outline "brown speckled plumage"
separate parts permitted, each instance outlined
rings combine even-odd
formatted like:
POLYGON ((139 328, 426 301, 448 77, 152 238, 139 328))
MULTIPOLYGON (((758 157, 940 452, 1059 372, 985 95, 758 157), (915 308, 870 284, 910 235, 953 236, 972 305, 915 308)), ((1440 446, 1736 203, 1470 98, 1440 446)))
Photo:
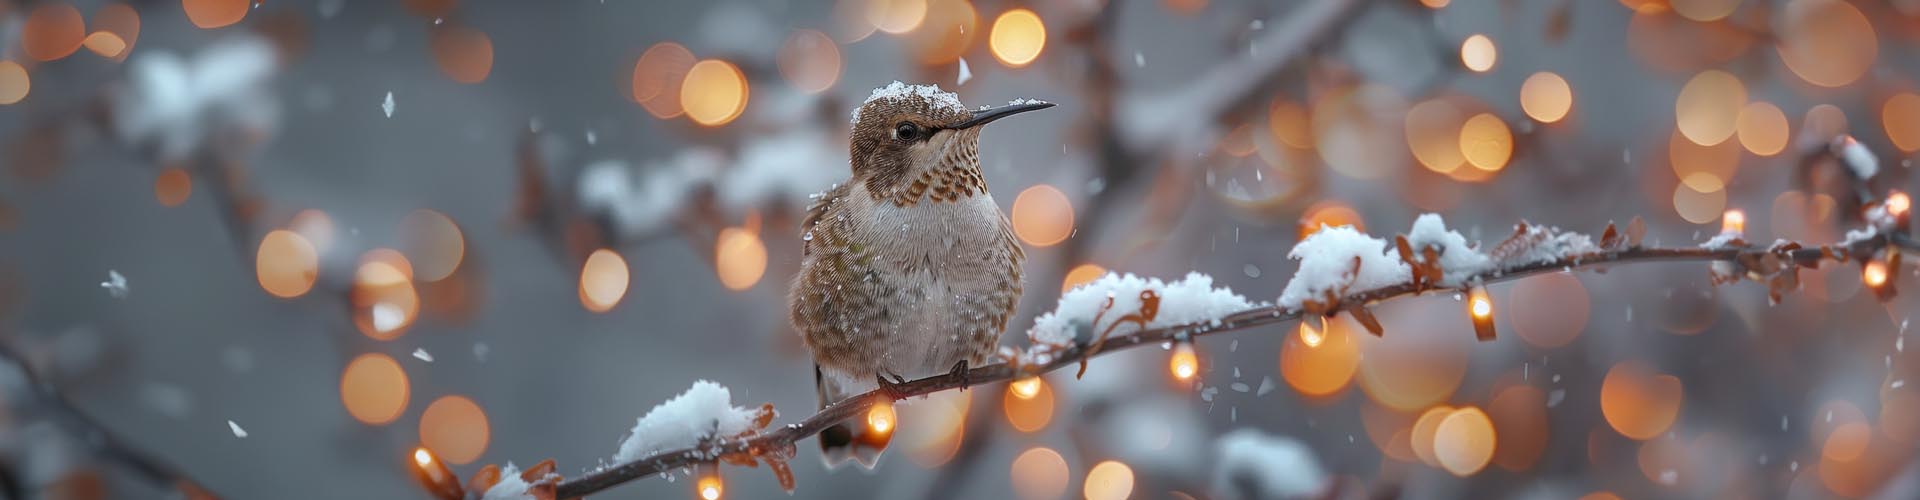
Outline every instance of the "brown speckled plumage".
MULTIPOLYGON (((876 375, 920 376, 945 371, 963 359, 978 367, 993 352, 1022 291, 1022 251, 1008 221, 989 194, 978 161, 979 128, 948 128, 974 117, 971 112, 946 108, 914 94, 872 100, 861 108, 850 140, 852 178, 820 195, 810 207, 802 228, 805 241, 802 267, 790 289, 790 317, 820 370, 822 406, 873 387, 876 375), (903 124, 911 124, 906 140, 900 134, 903 124), (921 128, 925 137, 914 135, 912 128, 921 128)), ((834 445, 823 437, 823 443, 831 454, 834 445)))

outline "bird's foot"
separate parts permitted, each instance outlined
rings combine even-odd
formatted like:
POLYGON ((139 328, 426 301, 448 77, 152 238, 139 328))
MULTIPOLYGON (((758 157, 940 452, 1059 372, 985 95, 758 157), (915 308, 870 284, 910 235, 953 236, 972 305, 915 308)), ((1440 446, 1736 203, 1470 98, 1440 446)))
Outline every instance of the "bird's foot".
POLYGON ((902 388, 908 381, 899 375, 887 372, 876 372, 876 378, 877 384, 879 389, 892 400, 896 401, 907 397, 906 390, 902 388), (892 380, 887 379, 891 376, 892 380))
POLYGON ((969 389, 971 384, 970 377, 969 360, 961 359, 950 370, 948 374, 949 377, 958 379, 960 386, 958 387, 962 390, 969 389))

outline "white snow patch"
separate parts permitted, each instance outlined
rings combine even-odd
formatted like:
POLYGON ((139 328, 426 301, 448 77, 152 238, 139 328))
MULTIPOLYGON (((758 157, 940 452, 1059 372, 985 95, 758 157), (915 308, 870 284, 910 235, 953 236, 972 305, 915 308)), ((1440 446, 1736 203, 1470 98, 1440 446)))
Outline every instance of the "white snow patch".
POLYGON ((1602 250, 1592 242, 1590 236, 1580 233, 1564 232, 1555 227, 1539 225, 1526 225, 1526 233, 1516 236, 1516 239, 1534 242, 1525 246, 1525 251, 1514 255, 1505 256, 1505 261, 1500 265, 1519 265, 1559 260, 1570 256, 1596 253, 1602 250))
POLYGON ((1852 137, 1848 136, 1840 138, 1835 146, 1838 150, 1837 154, 1844 165, 1848 168, 1859 178, 1864 180, 1873 178, 1879 170, 1879 160, 1868 148, 1852 137))
MULTIPOLYGON (((1181 280, 1169 284, 1157 278, 1142 278, 1132 274, 1118 275, 1110 273, 1061 295, 1054 310, 1037 318, 1028 336, 1040 344, 1069 345, 1073 342, 1078 324, 1091 323, 1111 298, 1114 306, 1099 320, 1104 324, 1092 325, 1092 334, 1096 336, 1122 317, 1139 312, 1142 304, 1141 293, 1151 289, 1159 295, 1158 311, 1145 328, 1165 327, 1215 319, 1259 306, 1225 287, 1214 288, 1212 276, 1192 271, 1181 280)), ((1122 327, 1114 329, 1114 335, 1127 333, 1133 329, 1122 327)))
MULTIPOLYGON (((898 99, 910 96, 918 96, 925 99, 937 109, 943 109, 956 113, 963 113, 967 111, 965 106, 954 93, 942 91, 938 85, 910 85, 896 80, 887 86, 875 89, 862 104, 870 103, 882 99, 898 99)), ((860 116, 860 108, 854 108, 850 123, 857 127, 860 116)))
POLYGON ((111 91, 112 129, 122 141, 138 147, 152 147, 162 160, 182 160, 206 144, 208 136, 220 131, 235 129, 271 134, 279 117, 279 102, 273 96, 268 82, 280 66, 274 47, 264 38, 247 34, 225 37, 188 56, 165 50, 144 50, 128 63, 127 81, 111 91))
POLYGON ((1415 259, 1424 259, 1419 250, 1431 246, 1440 248, 1439 263, 1444 271, 1442 286, 1459 287, 1464 279, 1485 271, 1492 267, 1491 259, 1470 246, 1461 234, 1447 228, 1441 216, 1434 213, 1426 213, 1417 218, 1408 235, 1409 242, 1415 251, 1415 259))
POLYGON ((645 415, 639 418, 627 437, 623 438, 614 459, 620 462, 632 461, 658 452, 695 446, 701 439, 711 436, 735 436, 753 429, 755 410, 731 405, 730 390, 724 386, 710 381, 698 380, 685 392, 654 407, 645 415))
POLYGON ((500 481, 483 493, 482 500, 533 500, 536 498, 527 492, 533 486, 521 476, 521 470, 514 464, 510 462, 500 471, 500 481))
POLYGON ((1301 261, 1299 269, 1285 287, 1278 301, 1282 307, 1298 308, 1307 300, 1322 297, 1328 293, 1340 294, 1365 291, 1407 282, 1411 276, 1411 269, 1395 255, 1389 252, 1387 241, 1371 237, 1348 226, 1329 227, 1323 225, 1320 230, 1299 243, 1289 253, 1288 258, 1301 261), (1357 271, 1353 265, 1356 259, 1360 262, 1357 271))
POLYGON ((1266 435, 1255 429, 1243 428, 1231 432, 1219 438, 1216 445, 1218 459, 1212 482, 1213 495, 1222 498, 1301 498, 1315 496, 1323 491, 1329 479, 1308 446, 1291 438, 1266 435))
POLYGON ((1733 241, 1742 239, 1743 235, 1739 232, 1727 231, 1718 234, 1698 246, 1709 249, 1715 249, 1728 248, 1733 241))
POLYGON ((822 187, 844 179, 847 173, 843 166, 847 164, 847 150, 844 143, 837 144, 822 131, 812 127, 797 127, 784 133, 763 137, 745 144, 734 166, 725 170, 714 183, 720 203, 730 212, 743 213, 752 208, 777 203, 793 206, 805 206, 811 196, 822 187))
POLYGON ((116 270, 109 270, 108 280, 100 283, 100 286, 107 291, 114 298, 119 299, 124 298, 129 294, 130 290, 125 277, 116 270))

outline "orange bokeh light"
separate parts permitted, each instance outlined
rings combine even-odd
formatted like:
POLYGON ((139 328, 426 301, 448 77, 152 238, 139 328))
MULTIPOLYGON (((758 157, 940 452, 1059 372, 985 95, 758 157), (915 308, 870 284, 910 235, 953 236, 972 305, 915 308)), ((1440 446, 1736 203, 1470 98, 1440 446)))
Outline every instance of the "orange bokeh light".
POLYGON ((1323 227, 1333 227, 1348 226, 1353 227, 1356 231, 1365 232, 1366 226, 1363 218, 1352 208, 1336 200, 1322 200, 1304 211, 1305 215, 1299 223, 1299 231, 1298 238, 1303 240, 1317 232, 1323 227))
POLYGON ((1482 113, 1467 119, 1461 128, 1458 143, 1461 154, 1468 164, 1480 170, 1489 172, 1501 170, 1506 166, 1512 155, 1514 142, 1511 132, 1505 123, 1499 117, 1489 113, 1482 113))
POLYGON ((928 0, 926 20, 913 36, 911 41, 920 62, 927 65, 940 65, 952 63, 960 59, 971 46, 978 29, 978 14, 969 0, 928 0))
POLYGON ((1323 322, 1318 329, 1311 325, 1313 319, 1302 319, 1300 334, 1287 336, 1281 348, 1279 363, 1282 377, 1289 386, 1304 395, 1319 397, 1337 394, 1350 383, 1359 366, 1359 348, 1353 337, 1354 326, 1346 315, 1323 322), (1313 338, 1307 334, 1308 329, 1317 331, 1318 345, 1312 344, 1313 338))
POLYGON ((1668 157, 1674 175, 1690 188, 1703 193, 1721 190, 1736 175, 1740 157, 1740 147, 1733 141, 1723 141, 1715 145, 1703 146, 1689 140, 1681 132, 1677 131, 1670 135, 1668 157))
POLYGON ((353 321, 363 333, 376 340, 390 340, 398 337, 417 319, 419 310, 419 297, 413 283, 414 272, 411 263, 399 252, 389 249, 376 249, 363 254, 360 265, 356 270, 350 298, 354 309, 353 321))
POLYGON ((1015 233, 1023 242, 1036 247, 1045 247, 1060 243, 1073 234, 1074 218, 1072 203, 1062 191, 1050 185, 1040 184, 1029 187, 1018 194, 1012 206, 1011 220, 1015 233))
POLYGON ((648 113, 660 119, 674 118, 684 113, 680 100, 680 89, 685 77, 696 61, 694 55, 682 45, 670 42, 662 42, 649 47, 636 62, 630 82, 633 101, 641 104, 648 113))
POLYGON ((494 60, 494 49, 491 39, 484 31, 463 26, 443 25, 432 28, 429 44, 435 61, 440 70, 454 81, 461 83, 478 83, 488 79, 494 60))
POLYGON ((1177 380, 1183 382, 1192 380, 1197 374, 1199 370, 1199 360, 1193 347, 1190 343, 1182 342, 1174 346, 1168 362, 1169 372, 1177 380))
POLYGON ((1636 360, 1627 360, 1610 367, 1602 382, 1601 399, 1603 416, 1614 430, 1627 437, 1644 441, 1665 432, 1676 420, 1683 403, 1683 390, 1681 382, 1674 376, 1656 373, 1651 366, 1636 360))
POLYGON ((749 289, 760 280, 766 270, 768 257, 766 247, 757 234, 739 227, 728 227, 720 231, 716 245, 716 270, 722 284, 730 290, 739 291, 749 289))
POLYGON ((624 258, 612 250, 603 248, 593 252, 584 263, 581 273, 579 291, 580 300, 589 311, 600 313, 607 312, 619 303, 627 291, 630 279, 629 268, 624 258))
POLYGON ((680 90, 680 103, 689 119, 704 126, 719 126, 727 124, 742 114, 747 106, 750 92, 747 80, 739 68, 728 61, 709 59, 695 63, 687 72, 680 90))
POLYGON ((1058 498, 1067 491, 1069 469, 1066 462, 1060 454, 1046 447, 1034 447, 1026 450, 1016 457, 1011 464, 1011 477, 1014 490, 1020 498, 1033 500, 1058 498))
POLYGON ((1465 477, 1479 472, 1490 462, 1495 452, 1497 437, 1491 419, 1480 408, 1466 407, 1452 412, 1439 422, 1435 430, 1433 449, 1435 461, 1444 469, 1456 476, 1465 477))
POLYGON ((287 230, 273 230, 263 237, 256 255, 256 275, 261 287, 270 294, 282 298, 294 298, 305 294, 311 289, 317 279, 318 269, 318 254, 313 244, 300 234, 287 230))
POLYGON ((416 269, 418 280, 425 282, 436 282, 451 276, 463 262, 465 254, 465 240, 461 229, 451 218, 440 212, 428 209, 420 209, 409 213, 401 222, 410 260, 416 269))
POLYGON ((989 38, 989 46, 994 56, 1005 65, 1012 67, 1022 67, 1034 61, 1042 52, 1046 43, 1047 35, 1046 28, 1040 17, 1032 11, 1022 8, 1017 8, 1003 13, 995 19, 989 38))
POLYGON ((19 102, 27 97, 31 89, 31 78, 25 68, 15 61, 7 60, 0 60, 0 105, 11 105, 19 102))
POLYGON ((1867 17, 1849 2, 1838 0, 1791 0, 1779 12, 1775 33, 1779 40, 1775 47, 1781 59, 1792 72, 1808 82, 1823 87, 1840 87, 1855 81, 1868 72, 1878 54, 1877 35, 1867 17))
POLYGON ((1522 108, 1529 117, 1544 123, 1556 123, 1567 116, 1573 105, 1573 93, 1567 81, 1556 73, 1543 71, 1535 73, 1524 80, 1520 93, 1520 100, 1522 108))
POLYGON ((1280 143, 1296 149, 1309 149, 1315 146, 1309 113, 1306 108, 1294 101, 1282 97, 1274 100, 1269 107, 1268 116, 1270 133, 1280 143))
POLYGON ((118 61, 123 60, 130 54, 132 48, 137 42, 141 29, 141 20, 137 11, 126 3, 112 3, 103 6, 92 16, 91 23, 93 32, 88 38, 98 35, 108 34, 117 39, 120 45, 120 49, 110 54, 101 52, 97 49, 90 48, 101 55, 118 61))
POLYGON ((1021 432, 1030 433, 1044 429, 1051 420, 1055 409, 1055 393, 1039 376, 1011 383, 1003 398, 1004 413, 1009 424, 1015 429, 1021 432))
POLYGON ((782 45, 776 57, 779 72, 788 83, 801 92, 812 94, 823 92, 831 88, 841 75, 843 64, 841 52, 832 39, 822 32, 802 29, 794 31, 782 45))
POLYGON ((182 6, 191 23, 202 29, 214 29, 234 24, 244 19, 251 7, 251 0, 182 0, 182 6))
POLYGON ((1460 49, 1460 57, 1465 67, 1474 72, 1486 72, 1491 70, 1497 62, 1498 52, 1494 42, 1484 34, 1475 34, 1466 38, 1462 43, 1460 49))
POLYGON ((156 178, 154 185, 155 198, 163 207, 176 207, 182 204, 190 197, 192 190, 192 179, 188 172, 181 168, 166 168, 161 171, 156 178))
POLYGON ((1497 444, 1494 448, 1493 461, 1502 468, 1511 471, 1523 471, 1531 467, 1545 451, 1549 437, 1547 397, 1543 391, 1532 386, 1516 385, 1499 391, 1486 409, 1495 429, 1499 430, 1497 444))
POLYGON ((404 369, 390 356, 379 353, 367 353, 354 358, 344 369, 340 383, 340 394, 343 404, 350 415, 359 421, 371 425, 384 425, 392 422, 402 415, 409 401, 410 385, 404 369))
POLYGON ((1089 263, 1076 266, 1065 275, 1062 285, 1062 294, 1075 288, 1098 279, 1107 273, 1106 269, 1096 264, 1089 263))
POLYGON ((1440 466, 1435 453, 1434 445, 1440 423, 1455 411, 1454 407, 1442 405, 1429 408, 1422 413, 1412 426, 1409 432, 1410 443, 1414 454, 1421 462, 1434 467, 1440 466))
POLYGON ((1571 273, 1549 273, 1517 281, 1509 290, 1509 306, 1505 314, 1512 327, 1524 342, 1539 348, 1549 349, 1563 346, 1573 341, 1581 334, 1589 319, 1591 311, 1591 298, 1578 277, 1571 273))
POLYGON ((867 4, 866 9, 866 19, 881 31, 892 34, 901 34, 910 32, 919 27, 925 19, 928 9, 927 0, 865 0, 867 4))
POLYGON ((1910 153, 1920 149, 1920 96, 1907 92, 1901 92, 1888 97, 1880 109, 1883 128, 1890 141, 1900 150, 1910 153))
POLYGON ((1123 500, 1128 498, 1133 491, 1135 480, 1132 469, 1120 461, 1108 460, 1096 464, 1088 473, 1084 482, 1083 492, 1087 500, 1123 500))
POLYGON ((1718 145, 1735 133, 1739 116, 1747 101, 1747 92, 1744 85, 1736 76, 1721 70, 1707 70, 1697 74, 1686 83, 1677 98, 1675 107, 1677 130, 1696 145, 1718 145))
POLYGON ((27 16, 19 32, 20 49, 30 58, 42 61, 50 61, 66 57, 80 48, 86 35, 84 18, 73 6, 63 2, 47 2, 36 6, 27 16))
POLYGON ((421 443, 445 461, 457 465, 462 465, 475 461, 485 452, 490 440, 490 427, 487 416, 480 406, 466 396, 450 395, 435 399, 421 414, 419 431, 421 443))
POLYGON ((1790 138, 1789 122, 1784 114, 1776 105, 1763 101, 1754 101, 1745 105, 1738 116, 1736 127, 1737 136, 1742 146, 1755 155, 1764 156, 1772 156, 1785 150, 1790 138))
POLYGON ((1467 162, 1461 147, 1461 130, 1468 116, 1456 107, 1449 99, 1443 97, 1422 101, 1408 110, 1405 119, 1405 137, 1414 157, 1422 166, 1437 173, 1450 173, 1467 162))

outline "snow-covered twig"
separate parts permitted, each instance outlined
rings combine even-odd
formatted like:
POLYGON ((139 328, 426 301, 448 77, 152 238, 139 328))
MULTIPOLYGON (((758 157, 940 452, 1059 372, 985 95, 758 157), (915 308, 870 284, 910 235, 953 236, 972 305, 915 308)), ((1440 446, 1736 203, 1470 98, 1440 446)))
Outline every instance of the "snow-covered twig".
MULTIPOLYGON (((559 498, 574 498, 601 491, 619 484, 714 460, 714 456, 734 454, 758 455, 792 449, 796 443, 837 423, 862 415, 872 406, 899 398, 909 398, 976 385, 1012 380, 1076 365, 1097 352, 1088 343, 1078 343, 1049 354, 1042 363, 1001 363, 905 382, 888 390, 874 390, 837 403, 797 423, 744 439, 726 440, 707 446, 664 451, 598 470, 562 482, 557 489, 559 498)), ((1814 264, 1824 260, 1868 259, 1881 249, 1893 246, 1910 251, 1920 251, 1920 242, 1903 232, 1826 246, 1718 247, 1646 247, 1617 243, 1596 247, 1593 251, 1565 253, 1548 259, 1509 259, 1516 264, 1494 266, 1462 278, 1462 282, 1493 283, 1566 270, 1658 261, 1740 262, 1774 259, 1790 264, 1814 264)), ((1106 338, 1096 354, 1105 354, 1139 346, 1189 340, 1197 337, 1291 322, 1313 313, 1302 308, 1276 304, 1262 305, 1220 317, 1167 326, 1147 328, 1106 338)), ((1376 288, 1354 291, 1338 297, 1337 304, 1350 308, 1438 290, 1433 284, 1408 281, 1376 288)), ((1522 236, 1533 234, 1523 227, 1522 236)))

